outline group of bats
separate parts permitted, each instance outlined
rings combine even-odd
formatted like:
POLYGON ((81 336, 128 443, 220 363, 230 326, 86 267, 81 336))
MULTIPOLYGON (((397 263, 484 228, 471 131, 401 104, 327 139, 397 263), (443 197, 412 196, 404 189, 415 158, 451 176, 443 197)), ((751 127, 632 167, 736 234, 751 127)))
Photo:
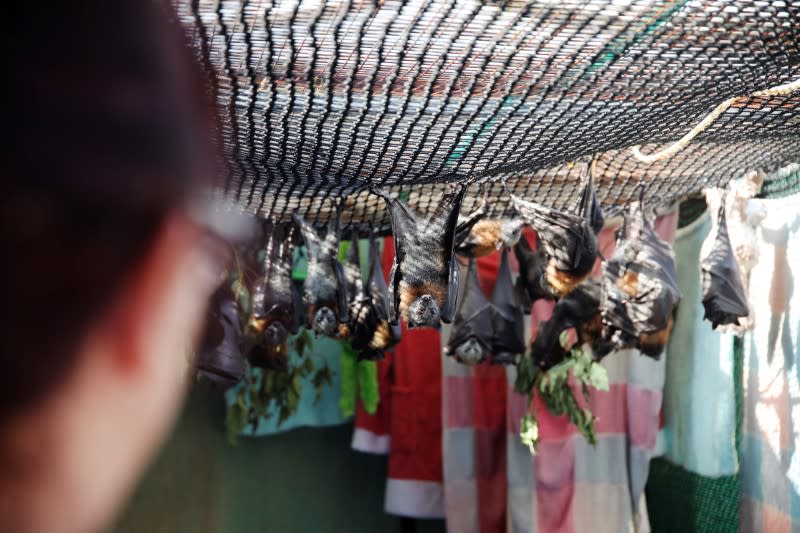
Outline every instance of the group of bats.
MULTIPOLYGON (((400 340, 400 319, 410 328, 454 324, 444 353, 470 365, 491 357, 493 363, 510 364, 526 349, 523 315, 538 298, 556 301, 551 319, 541 323, 529 353, 540 368, 546 369, 562 361, 570 350, 561 344, 562 332, 574 328, 580 343, 590 346, 596 360, 617 349, 634 348, 649 356, 659 357, 674 323, 674 312, 681 297, 672 248, 657 236, 647 216, 643 195, 631 205, 617 234, 617 245, 610 259, 599 256, 597 237, 605 222, 593 182, 589 177, 571 209, 559 210, 509 194, 518 217, 501 219, 487 217, 486 201, 474 212, 462 218, 459 213, 467 185, 453 184, 430 215, 421 214, 383 190, 372 191, 384 199, 391 219, 395 253, 387 287, 383 274, 376 239, 371 234, 368 272, 365 282, 361 271, 357 235, 354 231, 344 264, 339 261, 341 204, 323 233, 295 213, 292 222, 265 222, 266 243, 261 275, 253 285, 251 311, 243 334, 224 329, 225 309, 232 314, 230 294, 212 301, 212 322, 223 324, 204 346, 201 361, 232 352, 234 334, 247 340, 238 342, 251 365, 285 369, 288 338, 303 325, 324 336, 347 339, 362 358, 376 359, 400 340), (502 258, 495 289, 488 300, 478 285, 475 258, 488 255, 501 248, 502 258), (292 242, 298 229, 307 253, 308 265, 301 296, 292 280, 292 242), (526 224, 535 229, 539 246, 534 250, 521 235, 526 224), (520 267, 515 285, 507 256, 512 247, 520 267), (467 279, 460 291, 460 265, 456 255, 468 258, 467 279), (598 257, 603 261, 600 280, 590 277, 598 257)), ((708 315, 715 324, 730 323, 743 313, 741 308, 726 305, 740 288, 715 284, 716 294, 703 295, 708 315)), ((703 268, 710 280, 728 276, 725 263, 716 267, 713 260, 703 268)))

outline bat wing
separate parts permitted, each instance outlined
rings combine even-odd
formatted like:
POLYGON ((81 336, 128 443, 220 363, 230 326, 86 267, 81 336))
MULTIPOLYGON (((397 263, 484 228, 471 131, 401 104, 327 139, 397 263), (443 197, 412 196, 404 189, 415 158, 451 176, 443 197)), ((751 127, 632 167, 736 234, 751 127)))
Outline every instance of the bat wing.
POLYGON ((399 317, 398 315, 400 303, 400 294, 399 287, 401 275, 397 267, 397 257, 395 257, 390 271, 388 293, 389 301, 388 316, 389 324, 393 326, 399 326, 399 317))
POLYGON ((333 257, 332 262, 333 269, 336 279, 336 290, 337 318, 340 323, 347 323, 349 318, 347 282, 343 268, 340 262, 333 257))
POLYGON ((203 338, 201 342, 197 363, 198 370, 214 382, 226 388, 235 384, 243 378, 245 371, 245 364, 244 357, 240 349, 242 333, 238 304, 227 286, 217 290, 212 298, 207 315, 203 338))
POLYGON ((394 238, 395 250, 398 263, 402 264, 405 259, 405 255, 408 248, 408 242, 409 236, 413 236, 418 232, 417 217, 404 203, 397 199, 391 197, 388 192, 381 190, 375 190, 374 192, 385 200, 389 211, 392 225, 392 233, 394 238))
POLYGON ((344 268, 347 286, 348 298, 350 302, 362 297, 364 292, 360 266, 360 262, 359 243, 357 233, 353 231, 350 244, 347 250, 344 268))
POLYGON ((544 299, 552 300, 553 296, 542 283, 547 264, 547 259, 545 254, 538 250, 534 251, 530 246, 526 238, 522 237, 514 247, 515 255, 519 264, 519 276, 517 282, 521 294, 525 296, 526 300, 523 300, 528 311, 535 300, 544 299))
POLYGON ((590 175, 579 196, 577 205, 575 207, 575 212, 580 214, 586 220, 596 236, 602 230, 605 220, 601 206, 597 198, 596 191, 593 181, 590 175))
POLYGON ((291 334, 296 334, 299 330, 306 320, 306 314, 304 311, 304 307, 302 299, 302 283, 292 280, 291 281, 291 289, 293 301, 293 309, 292 318, 289 330, 291 334))
POLYGON ((484 295, 478 281, 475 259, 471 259, 467 271, 465 283, 455 317, 451 334, 446 347, 447 354, 458 358, 459 348, 468 341, 472 340, 481 348, 482 356, 475 359, 481 359, 487 355, 491 347, 492 335, 492 318, 493 312, 491 304, 484 295))
POLYGON ((716 235, 709 235, 708 239, 713 239, 713 244, 707 248, 708 252, 700 261, 701 266, 703 297, 702 301, 705 312, 705 318, 712 322, 714 328, 720 325, 731 324, 738 324, 738 319, 749 315, 749 309, 745 290, 741 280, 741 275, 738 263, 733 253, 728 234, 723 197, 717 215, 716 235))
POLYGON ((449 272, 449 276, 447 288, 446 302, 441 314, 441 320, 446 324, 450 324, 453 320, 457 303, 459 283, 459 272, 458 263, 454 255, 451 254, 449 272))
POLYGON ((591 269, 597 256, 597 246, 596 237, 589 224, 584 217, 531 202, 525 201, 513 195, 511 197, 515 208, 529 225, 533 226, 541 240, 543 248, 558 270, 568 273, 588 273, 591 269))
POLYGON ((300 229, 300 230, 309 258, 319 258, 322 251, 322 239, 314 228, 300 216, 296 213, 293 213, 293 218, 300 229))
POLYGON ((494 309, 493 320, 492 346, 491 351, 495 359, 506 361, 513 360, 514 355, 524 352, 526 347, 524 332, 524 315, 514 287, 508 262, 508 251, 504 248, 502 252, 501 262, 496 283, 491 298, 491 302, 494 309), (508 353, 511 357, 503 356, 508 353))

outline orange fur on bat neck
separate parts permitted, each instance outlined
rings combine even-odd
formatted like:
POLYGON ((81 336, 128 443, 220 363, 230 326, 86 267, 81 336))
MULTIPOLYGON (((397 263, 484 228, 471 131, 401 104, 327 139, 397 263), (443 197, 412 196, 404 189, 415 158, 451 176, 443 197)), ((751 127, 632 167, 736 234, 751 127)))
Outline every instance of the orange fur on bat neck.
POLYGON ((552 263, 548 263, 546 270, 546 279, 551 291, 560 297, 564 296, 589 277, 590 271, 584 275, 578 276, 570 274, 557 270, 552 263))
POLYGON ((446 289, 439 284, 431 282, 423 282, 412 286, 401 280, 399 288, 400 296, 400 315, 407 318, 408 308, 415 300, 424 295, 431 295, 441 310, 443 308, 446 296, 446 289))

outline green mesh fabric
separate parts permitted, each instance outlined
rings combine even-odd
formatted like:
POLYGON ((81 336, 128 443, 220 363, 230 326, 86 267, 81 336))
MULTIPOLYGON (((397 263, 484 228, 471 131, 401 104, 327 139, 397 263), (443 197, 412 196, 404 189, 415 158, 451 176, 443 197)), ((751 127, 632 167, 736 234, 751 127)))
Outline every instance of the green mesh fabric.
MULTIPOLYGON (((646 495, 652 533, 697 532, 720 533, 735 532, 739 531, 739 502, 740 484, 739 475, 727 476, 716 478, 704 477, 686 470, 663 459, 654 459, 651 463, 646 495)), ((742 396, 743 342, 737 337, 734 346, 734 369, 736 408, 736 449, 740 451, 742 411, 742 396)))

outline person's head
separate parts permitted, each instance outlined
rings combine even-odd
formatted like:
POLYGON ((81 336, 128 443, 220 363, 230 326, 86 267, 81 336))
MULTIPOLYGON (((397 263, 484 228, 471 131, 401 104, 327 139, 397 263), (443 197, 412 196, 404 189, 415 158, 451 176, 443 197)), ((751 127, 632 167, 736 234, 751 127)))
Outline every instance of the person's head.
POLYGON ((0 245, 2 249, 0 348, 0 531, 85 532, 106 526, 174 418, 189 377, 189 350, 204 316, 207 297, 214 290, 221 258, 217 244, 189 214, 188 204, 214 177, 211 107, 169 5, 151 0, 116 0, 112 2, 19 2, 5 13, 3 34, 6 74, 3 123, 4 152, 0 182, 0 245))

